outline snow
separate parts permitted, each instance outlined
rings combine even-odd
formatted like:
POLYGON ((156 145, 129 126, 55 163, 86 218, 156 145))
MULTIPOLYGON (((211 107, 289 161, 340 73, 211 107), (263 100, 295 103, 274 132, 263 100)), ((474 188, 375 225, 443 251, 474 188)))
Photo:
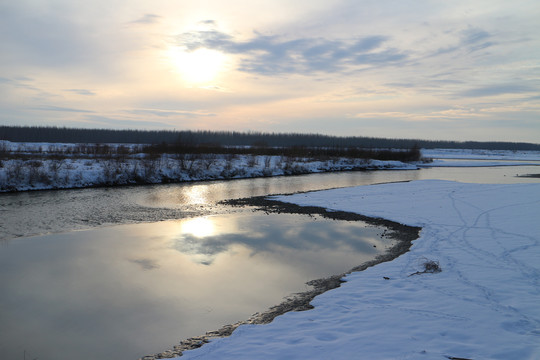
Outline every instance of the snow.
MULTIPOLYGON (((0 140, 0 154, 16 152, 17 156, 8 156, 4 159, 0 159, 0 192, 52 189, 80 188, 96 186, 103 186, 211 180, 232 179, 303 174, 336 171, 388 169, 418 169, 418 165, 394 161, 387 161, 341 158, 322 160, 307 158, 296 158, 281 156, 231 155, 215 154, 165 154, 155 157, 140 153, 122 156, 98 156, 94 154, 72 155, 89 144, 83 144, 14 143, 0 140)), ((121 146, 131 151, 140 149, 140 145, 112 144, 99 144, 115 150, 121 146)))
POLYGON ((152 160, 141 155, 142 159, 130 158, 120 160, 112 159, 82 159, 78 158, 29 160, 11 159, 2 161, 0 168, 0 192, 68 188, 80 188, 87 187, 137 184, 247 178, 269 176, 293 175, 333 171, 389 169, 417 169, 417 165, 394 161, 385 161, 341 158, 323 161, 308 159, 290 159, 279 156, 261 156, 239 155, 231 159, 224 155, 205 155, 181 159, 171 155, 165 154, 152 160))
POLYGON ((410 251, 394 260, 346 276, 343 286, 318 296, 312 303, 316 308, 308 311, 287 313, 266 325, 242 325, 230 337, 216 339, 198 349, 184 352, 182 359, 411 359, 540 359, 540 221, 540 184, 474 184, 435 180, 420 180, 411 182, 373 185, 273 197, 278 200, 303 205, 323 206, 329 209, 355 212, 374 217, 379 217, 422 228, 420 237, 414 241, 410 251), (438 273, 423 273, 411 275, 424 269, 423 265, 427 260, 437 261, 442 271, 438 273))
POLYGON ((423 164, 418 164, 419 167, 482 167, 505 166, 512 166, 535 165, 540 165, 540 163, 524 162, 515 161, 489 160, 483 160, 479 161, 475 159, 473 160, 448 160, 436 159, 431 162, 423 164))
POLYGON ((540 151, 494 150, 468 149, 422 149, 423 156, 428 158, 447 159, 461 159, 494 160, 527 161, 532 160, 537 162, 540 158, 540 151))
POLYGON ((420 167, 479 167, 508 166, 540 165, 540 151, 521 151, 499 150, 483 150, 461 149, 424 149, 421 154, 426 158, 434 160, 424 164, 419 164, 420 167))

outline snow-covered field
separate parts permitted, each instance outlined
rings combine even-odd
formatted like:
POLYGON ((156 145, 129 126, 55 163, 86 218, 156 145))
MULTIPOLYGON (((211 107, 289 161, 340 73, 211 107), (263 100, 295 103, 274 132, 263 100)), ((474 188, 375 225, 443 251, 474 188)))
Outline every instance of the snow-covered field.
POLYGON ((465 159, 488 160, 524 161, 540 161, 540 151, 523 151, 501 150, 491 150, 469 149, 422 149, 422 155, 428 158, 449 159, 465 159))
POLYGON ((250 178, 255 177, 292 175, 332 171, 388 169, 417 169, 416 165, 401 162, 342 158, 322 160, 306 158, 295 158, 283 156, 274 156, 194 154, 179 155, 165 154, 152 157, 146 154, 132 152, 137 149, 137 145, 106 144, 115 151, 121 146, 131 155, 108 157, 92 155, 78 156, 72 155, 73 150, 80 151, 81 144, 15 143, 0 140, 0 147, 5 152, 15 151, 28 158, 8 157, 4 160, 0 159, 0 192, 48 189, 58 189, 137 184, 148 184, 208 180, 250 178), (55 159, 54 154, 63 154, 55 159))
POLYGON ((419 164, 420 167, 477 167, 500 166, 515 166, 524 165, 524 162, 529 162, 533 164, 540 165, 540 151, 521 151, 499 150, 483 150, 461 149, 423 149, 422 154, 425 158, 434 159, 433 161, 425 164, 419 164))
POLYGON ((312 303, 316 307, 310 311, 288 313, 265 325, 242 325, 228 338, 216 339, 198 349, 184 352, 184 359, 462 359, 540 359, 540 201, 540 183, 501 185, 470 184, 436 180, 422 180, 405 183, 395 183, 347 188, 276 197, 282 201, 361 213, 423 228, 420 238, 415 240, 410 251, 394 260, 347 276, 343 285, 316 298, 312 303), (439 264, 441 272, 423 272, 429 260, 439 264))
MULTIPOLYGON (((528 165, 521 161, 513 161, 491 160, 488 159, 479 161, 475 159, 476 160, 458 159, 436 159, 431 162, 422 164, 418 164, 419 167, 482 167, 505 166, 519 166, 528 165)), ((540 163, 536 164, 540 166, 540 163)))

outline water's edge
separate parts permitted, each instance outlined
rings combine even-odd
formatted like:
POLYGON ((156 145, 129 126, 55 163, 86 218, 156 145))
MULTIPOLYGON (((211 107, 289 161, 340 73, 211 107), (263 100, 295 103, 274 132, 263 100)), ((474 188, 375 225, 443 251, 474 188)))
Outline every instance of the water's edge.
POLYGON ((239 207, 253 207, 254 211, 263 211, 268 213, 318 215, 330 219, 348 221, 362 221, 370 225, 383 227, 387 229, 382 236, 397 241, 387 252, 378 256, 374 259, 363 263, 343 273, 320 279, 312 280, 307 283, 312 289, 304 292, 292 294, 279 304, 262 313, 255 313, 248 319, 224 326, 217 330, 209 331, 204 335, 198 336, 183 340, 171 349, 156 354, 144 356, 138 360, 152 360, 182 356, 183 351, 199 348, 212 339, 230 336, 239 325, 250 324, 266 324, 271 322, 278 316, 291 311, 304 311, 314 308, 310 303, 317 296, 325 292, 340 286, 343 277, 353 272, 362 271, 368 268, 384 262, 391 261, 408 251, 412 245, 412 241, 418 238, 421 228, 408 226, 380 218, 372 218, 360 214, 342 211, 329 211, 325 208, 312 206, 301 206, 269 199, 265 196, 254 197, 221 201, 221 204, 239 207))

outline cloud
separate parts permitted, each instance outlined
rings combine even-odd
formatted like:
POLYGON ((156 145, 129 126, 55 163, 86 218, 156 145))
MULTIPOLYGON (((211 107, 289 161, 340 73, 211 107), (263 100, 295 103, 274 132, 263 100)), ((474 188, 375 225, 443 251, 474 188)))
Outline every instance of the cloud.
POLYGON ((465 83, 465 80, 455 79, 437 79, 435 74, 431 76, 426 78, 422 78, 416 77, 413 82, 412 80, 399 82, 393 82, 383 83, 384 86, 392 89, 397 88, 404 88, 408 89, 417 88, 424 88, 428 87, 433 89, 434 88, 444 88, 450 85, 460 85, 465 83))
POLYGON ((461 31, 461 45, 467 47, 470 52, 476 51, 480 50, 485 49, 496 44, 495 42, 488 40, 493 36, 489 33, 481 29, 473 28, 461 31))
POLYGON ((33 110, 51 111, 62 112, 66 112, 87 113, 94 113, 94 111, 72 108, 63 107, 48 105, 41 105, 43 106, 38 106, 30 108, 33 110))
POLYGON ((98 126, 116 127, 125 128, 135 128, 164 129, 173 128, 173 125, 169 123, 152 120, 148 121, 133 119, 123 119, 115 117, 96 115, 87 115, 82 121, 88 125, 93 127, 98 126))
POLYGON ((462 38, 462 42, 463 44, 472 45, 476 45, 491 37, 491 36, 488 32, 478 28, 470 28, 465 30, 461 31, 462 38))
POLYGON ((209 117, 216 116, 216 114, 202 111, 173 110, 153 109, 134 109, 132 110, 127 110, 128 113, 139 115, 152 115, 162 117, 172 117, 176 116, 193 117, 209 117))
POLYGON ((203 20, 199 21, 199 24, 204 25, 208 25, 212 26, 216 25, 216 21, 214 20, 209 19, 207 20, 203 20))
POLYGON ((140 266, 143 270, 153 270, 159 268, 160 266, 156 260, 145 258, 141 258, 139 259, 130 259, 129 261, 140 266))
POLYGON ((96 94, 96 93, 90 90, 84 89, 66 89, 65 91, 74 93, 79 95, 90 96, 95 96, 96 94))
POLYGON ((42 16, 34 16, 29 13, 19 13, 18 9, 7 9, 6 13, 0 15, 0 40, 3 44, 3 53, 16 64, 25 63, 35 64, 41 66, 62 66, 83 60, 89 49, 89 34, 85 34, 80 26, 66 18, 58 15, 42 16))
POLYGON ((34 80, 30 78, 22 76, 20 77, 10 78, 0 77, 0 85, 4 84, 16 88, 26 89, 36 91, 40 91, 38 88, 30 84, 34 82, 34 80))
POLYGON ((144 15, 140 18, 131 22, 133 24, 154 24, 159 22, 162 17, 161 16, 149 13, 144 15))
MULTIPOLYGON (((123 60, 120 56, 124 51, 131 50, 136 42, 131 40, 129 31, 119 31, 117 24, 109 16, 94 18, 95 13, 81 14, 78 6, 73 8, 69 3, 60 1, 54 6, 41 2, 42 7, 36 3, 33 7, 29 2, 10 2, 8 6, 0 6, 0 44, 2 44, 2 65, 4 69, 9 69, 11 74, 26 74, 30 73, 39 78, 34 70, 38 69, 41 75, 51 70, 60 72, 60 78, 69 73, 72 77, 80 74, 84 75, 91 73, 94 78, 99 77, 109 80, 118 75, 125 68, 119 65, 123 60)), ((97 12, 98 5, 89 7, 97 12)))
POLYGON ((202 89, 215 91, 224 92, 231 92, 228 89, 217 85, 209 85, 207 86, 201 86, 200 88, 202 89))
POLYGON ((351 118, 370 119, 397 119, 407 121, 416 121, 420 122, 422 121, 439 120, 462 119, 469 119, 482 116, 482 114, 477 109, 458 106, 453 107, 453 108, 437 110, 438 111, 420 112, 417 113, 413 112, 365 112, 348 116, 351 118))
POLYGON ((525 100, 530 101, 535 101, 540 100, 540 95, 536 96, 532 96, 525 99, 525 100))
POLYGON ((435 56, 449 54, 456 52, 465 51, 470 53, 491 47, 498 44, 497 42, 492 40, 493 36, 492 34, 482 29, 469 27, 469 28, 457 32, 457 39, 450 45, 436 49, 431 56, 435 56))
POLYGON ((183 47, 188 51, 194 51, 201 48, 213 49, 228 54, 237 55, 241 58, 238 70, 262 75, 327 73, 340 72, 364 66, 385 66, 399 64, 408 58, 408 52, 385 46, 389 39, 385 36, 378 35, 342 40, 334 40, 322 38, 309 38, 287 39, 277 36, 271 36, 255 33, 254 37, 248 40, 238 40, 230 35, 211 28, 210 30, 188 32, 178 35, 175 39, 177 45, 183 47))
POLYGON ((460 96, 469 97, 477 97, 492 96, 512 94, 520 94, 534 92, 539 90, 526 85, 512 84, 503 84, 501 85, 497 85, 489 86, 474 88, 459 93, 460 96))

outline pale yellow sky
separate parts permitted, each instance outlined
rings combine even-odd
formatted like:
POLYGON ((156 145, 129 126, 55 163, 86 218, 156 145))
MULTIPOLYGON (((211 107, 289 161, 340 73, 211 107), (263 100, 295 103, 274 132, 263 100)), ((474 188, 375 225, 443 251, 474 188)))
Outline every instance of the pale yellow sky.
POLYGON ((459 140, 539 141, 540 133, 540 4, 536 1, 377 1, 338 0, 332 1, 126 1, 23 0, 0 4, 0 97, 1 125, 47 125, 90 128, 191 129, 319 133, 340 135, 459 140))

